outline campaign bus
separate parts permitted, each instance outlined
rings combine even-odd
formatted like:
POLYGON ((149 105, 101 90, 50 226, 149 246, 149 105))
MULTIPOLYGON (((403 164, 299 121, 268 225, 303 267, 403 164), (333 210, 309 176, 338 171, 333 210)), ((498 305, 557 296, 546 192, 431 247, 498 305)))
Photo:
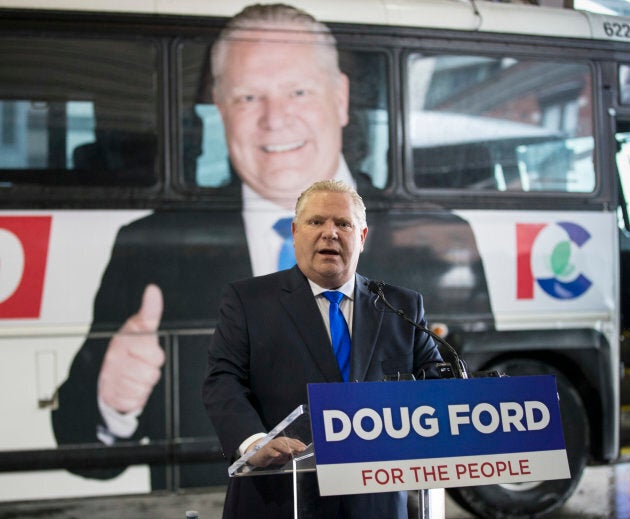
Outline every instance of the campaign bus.
MULTIPOLYGON (((226 484, 227 464, 200 398, 207 348, 215 327, 221 291, 228 281, 274 271, 278 266, 253 251, 250 241, 258 238, 258 250, 277 252, 284 238, 252 231, 252 222, 274 221, 278 207, 291 214, 295 199, 271 205, 255 197, 239 176, 222 115, 213 98, 211 46, 228 20, 249 3, 241 1, 90 1, 0 0, 0 455, 0 499, 4 501, 186 490, 226 484), (104 360, 114 342, 157 339, 164 355, 157 382, 142 410, 111 427, 98 392, 104 360), (138 329, 135 318, 148 316, 153 325, 138 329)), ((326 24, 336 39, 340 66, 349 83, 341 159, 347 179, 356 186, 368 209, 369 235, 357 270, 369 278, 422 292, 429 324, 458 352, 471 374, 555 375, 572 478, 510 485, 471 486, 447 490, 457 503, 479 516, 526 517, 553 510, 571 497, 586 466, 612 463, 619 459, 622 370, 630 309, 630 219, 626 196, 630 187, 630 19, 567 9, 477 1, 433 0, 406 2, 337 0, 292 2, 326 24)), ((307 145, 297 140, 270 143, 264 152, 289 156, 307 145)), ((296 84, 287 103, 304 103, 310 87, 296 84)), ((277 106, 276 125, 296 116, 296 107, 277 106)), ((244 94, 244 102, 259 102, 255 94, 244 94)))

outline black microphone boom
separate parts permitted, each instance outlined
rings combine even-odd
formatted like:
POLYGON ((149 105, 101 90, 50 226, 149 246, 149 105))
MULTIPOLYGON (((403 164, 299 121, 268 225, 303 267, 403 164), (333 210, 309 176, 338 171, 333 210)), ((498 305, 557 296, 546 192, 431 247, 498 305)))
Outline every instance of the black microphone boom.
POLYGON ((468 378, 466 370, 462 361, 454 348, 447 342, 438 335, 428 328, 418 323, 406 315, 402 309, 396 309, 386 298, 383 292, 384 282, 372 280, 368 282, 368 290, 378 296, 376 300, 380 299, 386 307, 416 328, 428 334, 435 340, 446 348, 448 356, 452 358, 448 361, 454 370, 456 378, 468 378))

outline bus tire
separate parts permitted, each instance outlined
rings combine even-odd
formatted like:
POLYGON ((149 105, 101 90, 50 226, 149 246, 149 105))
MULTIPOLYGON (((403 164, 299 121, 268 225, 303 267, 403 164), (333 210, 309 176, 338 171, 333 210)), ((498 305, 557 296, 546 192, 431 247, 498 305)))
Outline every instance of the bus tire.
POLYGON ((577 391, 565 376, 552 367, 542 362, 522 359, 512 359, 492 366, 487 369, 496 369, 509 375, 519 376, 543 374, 551 374, 556 376, 565 441, 571 475, 571 479, 565 479, 526 483, 455 488, 448 489, 449 496, 460 506, 467 511, 479 517, 497 519, 515 519, 541 517, 562 505, 571 496, 578 484, 589 457, 590 447, 589 425, 586 410, 577 391))

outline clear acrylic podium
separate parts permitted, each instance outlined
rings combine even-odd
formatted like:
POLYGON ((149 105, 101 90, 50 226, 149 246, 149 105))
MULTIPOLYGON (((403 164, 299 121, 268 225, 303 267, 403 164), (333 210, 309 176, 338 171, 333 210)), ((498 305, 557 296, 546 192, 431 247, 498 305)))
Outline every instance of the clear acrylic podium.
MULTIPOLYGON (((299 473, 312 472, 316 471, 315 455, 313 446, 310 420, 307 405, 301 405, 291 413, 267 434, 257 445, 257 449, 253 449, 234 462, 228 469, 229 477, 249 477, 284 474, 291 475, 293 480, 294 519, 300 519, 300 499, 297 479, 299 473), (284 437, 297 439, 307 445, 307 449, 285 464, 265 467, 255 467, 249 464, 248 460, 254 455, 257 450, 273 439, 279 437, 284 437)), ((445 519, 444 489, 419 489, 418 494, 418 519, 445 519)))

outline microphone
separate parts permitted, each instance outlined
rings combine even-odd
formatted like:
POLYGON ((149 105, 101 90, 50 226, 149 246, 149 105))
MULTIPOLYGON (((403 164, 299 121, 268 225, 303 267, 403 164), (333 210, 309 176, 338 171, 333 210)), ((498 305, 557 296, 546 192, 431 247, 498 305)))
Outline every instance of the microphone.
POLYGON ((448 343, 433 331, 409 318, 402 309, 396 309, 386 298, 383 291, 385 284, 383 281, 376 281, 372 280, 367 283, 368 290, 378 296, 374 304, 380 299, 384 305, 394 313, 418 329, 426 333, 439 343, 445 347, 447 355, 442 355, 449 358, 445 359, 450 365, 456 378, 468 379, 468 375, 464 363, 460 358, 455 349, 448 343))

